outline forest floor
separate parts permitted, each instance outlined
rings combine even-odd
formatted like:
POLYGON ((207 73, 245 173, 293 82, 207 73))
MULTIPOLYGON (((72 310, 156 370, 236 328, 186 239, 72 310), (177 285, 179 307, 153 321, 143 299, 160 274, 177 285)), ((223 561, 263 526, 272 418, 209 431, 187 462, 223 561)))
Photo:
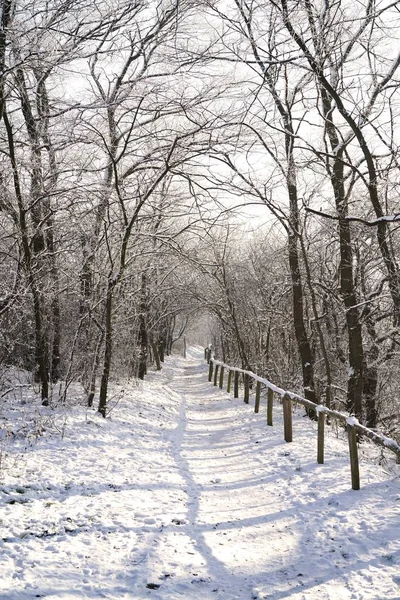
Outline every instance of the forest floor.
POLYGON ((328 427, 325 465, 316 464, 316 425, 295 410, 293 444, 284 443, 280 403, 275 404, 274 427, 266 427, 265 400, 258 415, 248 406, 209 384, 201 349, 191 349, 188 358, 170 357, 161 372, 151 373, 143 384, 114 383, 110 417, 103 420, 96 411, 82 406, 53 409, 42 407, 37 399, 22 398, 3 403, 0 414, 0 600, 60 599, 247 600, 304 600, 400 600, 400 470, 389 457, 379 460, 380 451, 365 442, 360 447, 361 491, 351 491, 347 443, 342 433, 328 427))

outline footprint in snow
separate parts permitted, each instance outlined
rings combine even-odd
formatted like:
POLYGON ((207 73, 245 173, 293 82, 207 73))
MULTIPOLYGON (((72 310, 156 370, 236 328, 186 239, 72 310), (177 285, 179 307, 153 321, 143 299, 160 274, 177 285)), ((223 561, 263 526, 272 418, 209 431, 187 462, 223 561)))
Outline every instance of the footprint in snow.
POLYGON ((186 524, 186 520, 185 519, 181 519, 176 518, 172 519, 172 523, 174 523, 176 525, 182 525, 186 524))

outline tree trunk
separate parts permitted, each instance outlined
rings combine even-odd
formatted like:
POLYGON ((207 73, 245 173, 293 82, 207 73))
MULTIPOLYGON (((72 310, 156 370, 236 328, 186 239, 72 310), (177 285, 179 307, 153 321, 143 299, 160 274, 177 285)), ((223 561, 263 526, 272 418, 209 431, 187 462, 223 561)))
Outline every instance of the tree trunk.
POLYGON ((300 239, 301 244, 303 260, 305 268, 308 289, 310 296, 315 325, 320 345, 321 352, 323 359, 325 368, 326 380, 326 406, 331 409, 332 387, 332 378, 331 367, 325 342, 325 340, 319 318, 317 307, 316 294, 315 296, 313 285, 309 263, 305 247, 303 238, 300 239))
POLYGON ((363 393, 365 400, 366 424, 367 428, 375 428, 377 425, 378 415, 376 403, 376 398, 378 378, 378 371, 377 366, 373 365, 364 368, 363 389, 363 393))
POLYGON ((145 273, 142 273, 141 284, 141 296, 139 320, 139 328, 138 341, 140 349, 139 352, 138 378, 143 380, 147 372, 148 341, 147 324, 147 315, 148 311, 147 300, 147 285, 145 273))
POLYGON ((158 349, 159 344, 152 342, 151 345, 152 350, 156 366, 156 370, 159 371, 161 370, 161 364, 160 357, 158 349))
POLYGON ((17 201, 18 209, 18 223, 20 231, 24 262, 25 267, 27 274, 30 290, 32 294, 35 329, 36 352, 35 352, 38 376, 41 384, 41 392, 42 404, 46 406, 49 402, 49 385, 48 367, 47 344, 44 330, 43 313, 43 309, 41 301, 41 295, 37 287, 36 276, 32 263, 32 252, 28 232, 28 228, 26 220, 26 211, 24 206, 15 153, 14 138, 11 124, 4 105, 3 110, 3 118, 6 130, 11 165, 13 173, 14 189, 17 201))
MULTIPOLYGON (((299 225, 298 197, 295 165, 293 153, 293 145, 294 141, 292 135, 285 134, 286 153, 288 162, 287 171, 287 185, 289 200, 290 211, 288 244, 289 252, 289 264, 291 276, 292 290, 292 298, 294 329, 301 362, 304 392, 306 398, 315 403, 319 402, 315 392, 313 363, 314 365, 314 358, 304 322, 304 313, 303 290, 300 269, 300 265, 298 249, 298 239, 300 235, 299 225)), ((293 133, 291 121, 287 115, 284 115, 285 130, 293 133)), ((311 418, 315 418, 315 412, 307 409, 307 413, 311 418)))
POLYGON ((159 354, 161 364, 162 363, 164 363, 165 359, 165 343, 163 339, 162 339, 157 342, 158 355, 159 354))
POLYGON ((94 399, 96 388, 96 378, 98 369, 100 362, 100 355, 103 342, 105 334, 104 330, 102 330, 98 339, 95 350, 95 355, 93 361, 92 368, 87 395, 87 403, 88 407, 92 407, 94 399))
POLYGON ((357 306, 358 299, 354 282, 353 265, 353 254, 350 224, 347 218, 347 201, 344 182, 344 166, 342 158, 343 150, 339 151, 335 150, 340 147, 340 141, 334 124, 332 120, 332 110, 331 101, 325 89, 320 88, 327 133, 332 151, 332 165, 329 172, 334 195, 338 218, 339 230, 340 258, 340 277, 341 293, 346 311, 346 321, 348 337, 348 357, 349 363, 347 397, 347 410, 360 419, 362 415, 362 395, 364 356, 361 325, 357 306))
POLYGON ((105 344, 103 364, 103 371, 101 381, 98 411, 105 419, 106 415, 107 396, 112 357, 112 343, 113 339, 112 332, 112 318, 113 296, 115 285, 115 281, 109 281, 107 289, 107 294, 105 312, 105 344))
POLYGON ((2 118, 5 108, 5 98, 4 94, 5 78, 4 74, 5 70, 5 66, 8 28, 12 18, 14 0, 2 0, 0 5, 1 9, 0 24, 0 92, 0 122, 2 118))

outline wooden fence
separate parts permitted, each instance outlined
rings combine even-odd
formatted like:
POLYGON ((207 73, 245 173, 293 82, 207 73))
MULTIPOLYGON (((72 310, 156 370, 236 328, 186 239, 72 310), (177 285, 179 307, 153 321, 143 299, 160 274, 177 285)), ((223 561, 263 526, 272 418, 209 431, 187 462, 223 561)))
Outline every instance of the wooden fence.
POLYGON ((239 398, 239 375, 243 375, 243 387, 244 403, 249 403, 251 382, 255 381, 255 401, 254 412, 258 413, 260 408, 261 392, 261 386, 264 385, 267 389, 267 426, 273 426, 273 404, 274 394, 280 396, 282 402, 284 425, 284 438, 286 442, 292 442, 293 437, 292 414, 292 403, 300 404, 307 409, 315 411, 318 420, 317 435, 317 463, 324 464, 325 423, 327 417, 337 420, 345 425, 348 437, 351 472, 352 490, 360 490, 360 483, 357 436, 365 436, 378 445, 396 454, 399 462, 400 458, 400 445, 394 440, 376 432, 360 424, 356 418, 314 403, 297 394, 279 388, 266 379, 259 376, 252 372, 225 364, 212 357, 211 349, 205 348, 205 358, 209 365, 208 380, 223 390, 224 385, 225 373, 227 373, 227 380, 226 391, 230 394, 233 380, 233 398, 239 398))

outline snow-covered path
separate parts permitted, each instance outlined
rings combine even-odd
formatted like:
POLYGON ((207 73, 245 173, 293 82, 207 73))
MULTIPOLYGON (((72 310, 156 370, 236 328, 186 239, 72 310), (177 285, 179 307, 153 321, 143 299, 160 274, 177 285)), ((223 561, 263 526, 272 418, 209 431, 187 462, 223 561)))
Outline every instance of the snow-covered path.
POLYGON ((201 351, 193 349, 188 359, 171 358, 161 373, 152 373, 142 387, 114 386, 114 408, 110 419, 104 420, 84 407, 57 416, 48 409, 37 406, 35 423, 47 424, 39 439, 23 452, 23 439, 9 439, 0 495, 0 600, 108 598, 113 599, 195 600, 312 599, 400 600, 400 479, 369 459, 370 451, 366 446, 361 464, 362 490, 351 492, 346 443, 330 432, 327 443, 325 465, 316 465, 315 425, 299 414, 294 421, 294 443, 283 442, 279 404, 275 413, 276 427, 266 427, 264 409, 256 416, 249 407, 208 384, 201 351))

